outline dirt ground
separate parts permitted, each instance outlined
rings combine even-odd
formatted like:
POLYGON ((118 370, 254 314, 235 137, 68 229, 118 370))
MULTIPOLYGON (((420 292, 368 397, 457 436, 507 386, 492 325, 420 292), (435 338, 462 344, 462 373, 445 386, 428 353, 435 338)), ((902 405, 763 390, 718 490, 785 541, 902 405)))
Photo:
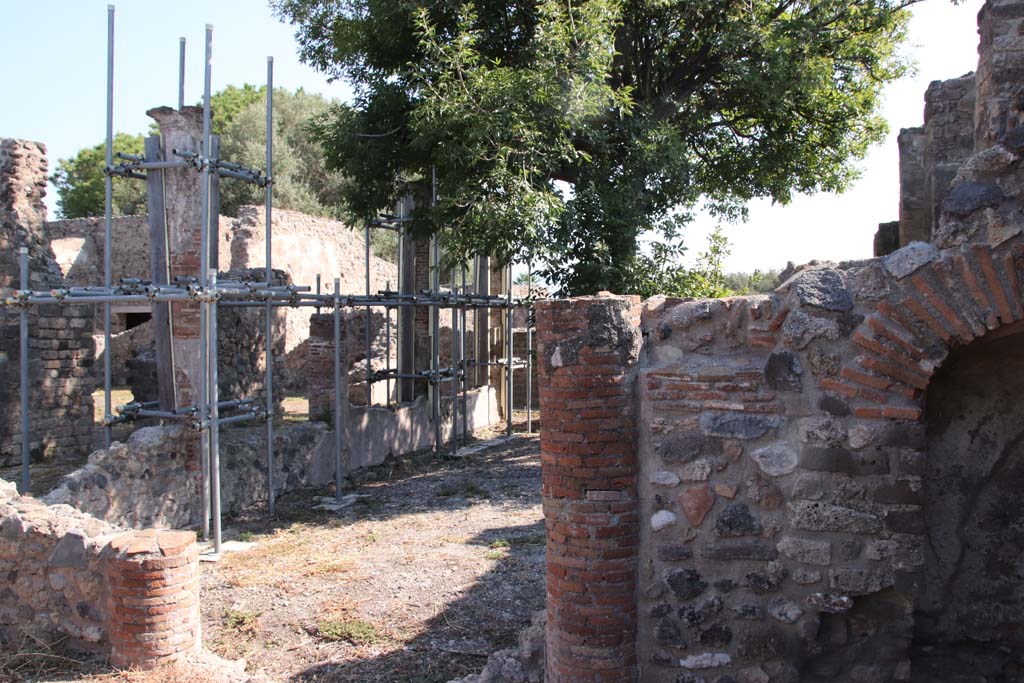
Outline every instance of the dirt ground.
MULTIPOLYGON (((279 498, 277 520, 271 521, 258 509, 229 523, 224 538, 256 543, 250 550, 226 554, 219 562, 202 564, 202 610, 205 647, 224 658, 247 660, 247 671, 261 671, 269 680, 281 682, 366 683, 442 683, 482 668, 490 652, 515 645, 517 635, 544 604, 544 537, 540 498, 539 444, 536 436, 520 435, 465 458, 439 460, 428 454, 408 457, 359 473, 359 482, 344 492, 351 503, 341 510, 317 509, 323 495, 333 501, 333 490, 300 492, 279 498)), ((114 674, 100 667, 50 661, 53 671, 31 674, 38 661, 12 659, 17 653, 0 651, 0 679, 48 681, 105 681, 123 683, 194 680, 190 677, 114 674), (13 666, 22 665, 22 674, 10 674, 13 666)), ((498 436, 498 431, 476 434, 482 438, 498 436)))

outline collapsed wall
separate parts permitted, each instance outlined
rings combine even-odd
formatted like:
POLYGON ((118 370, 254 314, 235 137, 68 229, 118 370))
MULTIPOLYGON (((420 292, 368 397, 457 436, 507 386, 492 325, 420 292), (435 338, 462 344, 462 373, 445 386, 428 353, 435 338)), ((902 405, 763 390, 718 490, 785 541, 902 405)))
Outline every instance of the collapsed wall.
MULTIPOLYGON (((91 445, 93 434, 92 369, 95 359, 92 337, 94 312, 92 306, 74 305, 29 307, 30 446, 33 460, 52 457, 73 458, 87 451, 91 445)), ((29 250, 30 289, 43 290, 61 286, 61 272, 49 249, 44 227, 45 209, 43 202, 47 173, 45 148, 38 143, 3 138, 0 142, 0 289, 20 288, 18 248, 25 247, 29 250)), ((0 466, 10 466, 20 461, 21 443, 19 309, 10 305, 0 309, 0 466)))

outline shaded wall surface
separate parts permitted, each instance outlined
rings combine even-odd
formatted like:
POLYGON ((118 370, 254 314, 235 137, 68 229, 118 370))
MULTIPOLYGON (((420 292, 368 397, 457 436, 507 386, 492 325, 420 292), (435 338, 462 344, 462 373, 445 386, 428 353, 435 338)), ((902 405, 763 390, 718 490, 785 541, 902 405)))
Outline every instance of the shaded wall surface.
MULTIPOLYGON (((62 306, 48 305, 29 308, 29 330, 30 444, 32 458, 76 457, 88 451, 92 439, 92 368, 95 358, 92 336, 94 311, 92 306, 72 305, 62 306)), ((44 228, 45 210, 44 201, 47 172, 45 149, 40 143, 0 138, 0 290, 20 287, 18 249, 26 246, 29 251, 29 288, 36 290, 47 290, 62 285, 61 272, 50 250, 44 228)), ((0 310, 0 466, 8 466, 20 461, 21 442, 19 308, 3 306, 0 310)))

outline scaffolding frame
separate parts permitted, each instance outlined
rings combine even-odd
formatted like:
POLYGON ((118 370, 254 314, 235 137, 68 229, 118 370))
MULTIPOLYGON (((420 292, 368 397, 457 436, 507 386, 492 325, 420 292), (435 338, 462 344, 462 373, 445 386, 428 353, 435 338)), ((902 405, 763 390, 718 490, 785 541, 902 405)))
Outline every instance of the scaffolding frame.
MULTIPOLYGON (((223 425, 260 420, 266 423, 267 514, 276 515, 274 481, 273 312, 280 307, 330 309, 333 317, 334 349, 334 445, 336 497, 340 502, 345 476, 347 392, 341 393, 349 372, 348 356, 341 358, 341 310, 366 308, 367 409, 373 406, 372 385, 386 381, 386 405, 391 408, 391 388, 406 380, 427 380, 434 432, 434 453, 442 454, 441 389, 448 382, 451 390, 451 453, 469 440, 468 405, 470 367, 496 365, 504 367, 506 435, 513 434, 513 371, 527 369, 527 431, 532 434, 532 278, 525 298, 512 297, 512 267, 508 264, 505 296, 469 292, 466 263, 453 267, 447 291, 440 286, 441 253, 437 237, 430 239, 430 288, 408 295, 402 260, 414 257, 405 253, 407 202, 401 202, 396 216, 384 216, 365 222, 365 293, 341 294, 339 277, 334 277, 332 293, 322 293, 318 274, 315 291, 304 285, 275 285, 272 263, 273 57, 267 57, 265 171, 222 160, 211 129, 212 25, 206 24, 201 150, 172 150, 173 160, 117 153, 113 149, 115 6, 107 6, 105 187, 103 285, 75 286, 36 291, 30 289, 29 249, 19 247, 19 289, 0 293, 0 306, 19 307, 21 442, 21 493, 30 491, 31 437, 29 368, 29 309, 35 305, 102 304, 104 327, 104 442, 110 447, 114 425, 148 418, 181 422, 200 435, 202 537, 212 540, 216 555, 222 548, 219 429, 223 425), (200 272, 164 283, 136 278, 122 278, 115 284, 112 272, 112 180, 116 176, 147 181, 149 174, 177 168, 192 168, 201 174, 200 203, 200 272), (148 303, 152 308, 173 303, 199 304, 199 387, 192 387, 192 405, 178 406, 168 407, 155 400, 112 407, 112 305, 116 303, 148 303), (263 282, 219 280, 215 254, 219 198, 210 188, 221 176, 251 183, 265 189, 265 262, 263 282), (258 307, 264 311, 265 355, 264 399, 219 397, 218 310, 222 307, 258 307), (430 311, 431 368, 408 374, 390 366, 391 312, 423 307, 430 311), (399 234, 398 291, 372 291, 370 229, 392 229, 399 234), (467 312, 483 309, 485 321, 491 308, 506 309, 507 357, 489 361, 490 349, 480 349, 478 330, 474 324, 474 361, 468 361, 467 312), (372 315, 377 307, 384 310, 386 343, 385 370, 373 372, 372 315), (514 308, 527 308, 527 359, 513 358, 514 308), (451 365, 440 367, 440 310, 451 310, 451 365), (456 281, 456 269, 461 277, 461 288, 456 281)), ((184 108, 186 39, 179 39, 178 111, 184 108)), ((478 282, 486 258, 475 257, 478 282)), ((436 201, 436 175, 433 179, 432 201, 436 201)), ((170 254, 164 253, 169 273, 170 254)), ((169 226, 163 221, 165 240, 169 226)))

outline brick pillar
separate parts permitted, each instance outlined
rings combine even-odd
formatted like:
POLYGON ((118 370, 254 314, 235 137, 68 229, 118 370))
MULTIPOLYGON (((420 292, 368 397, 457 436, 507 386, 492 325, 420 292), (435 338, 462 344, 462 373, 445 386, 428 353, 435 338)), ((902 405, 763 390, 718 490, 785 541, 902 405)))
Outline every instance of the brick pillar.
POLYGON ((146 529, 124 533, 111 541, 106 559, 106 573, 109 585, 107 631, 111 647, 110 662, 114 667, 150 669, 201 649, 201 628, 199 606, 199 581, 198 548, 194 532, 146 529))
MULTIPOLYGON (((334 380, 334 320, 333 313, 317 313, 310 315, 310 335, 307 341, 307 355, 305 367, 306 390, 309 398, 308 412, 310 420, 333 422, 334 416, 335 393, 334 380)), ((342 383, 342 396, 348 396, 349 355, 347 345, 348 324, 345 317, 342 313, 340 332, 341 339, 342 383)))
POLYGON ((547 536, 547 594, 546 679, 548 683, 632 682, 637 680, 636 651, 637 606, 635 593, 639 543, 638 474, 633 385, 640 347, 639 298, 606 296, 537 303, 539 387, 543 418, 541 434, 543 503, 547 536))

